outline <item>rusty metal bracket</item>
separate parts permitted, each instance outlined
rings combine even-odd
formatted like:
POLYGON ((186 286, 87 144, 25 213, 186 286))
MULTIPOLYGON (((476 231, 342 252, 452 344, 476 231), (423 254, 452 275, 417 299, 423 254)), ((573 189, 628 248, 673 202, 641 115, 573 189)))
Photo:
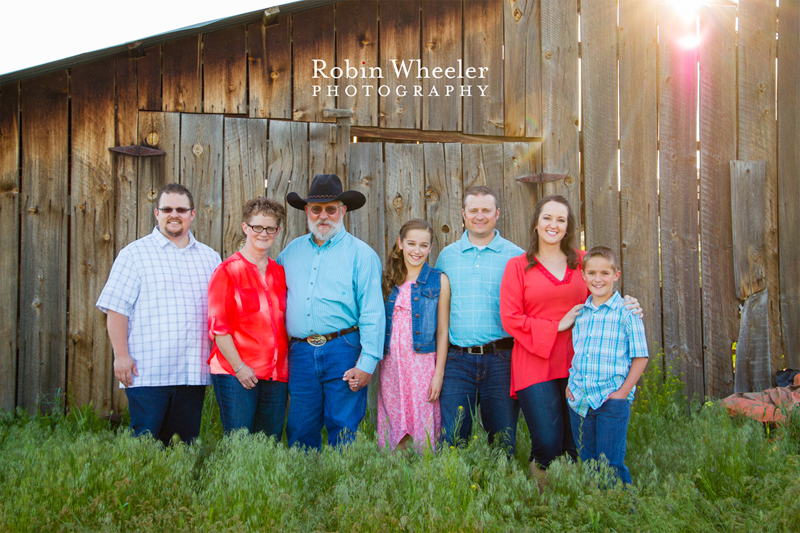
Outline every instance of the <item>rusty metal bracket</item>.
POLYGON ((110 147, 109 150, 113 152, 136 157, 147 157, 165 155, 167 152, 149 147, 137 145, 129 145, 131 146, 115 147, 110 147))
POLYGON ((571 177, 567 174, 538 173, 537 174, 519 177, 517 179, 518 182, 527 183, 543 183, 555 181, 564 179, 565 180, 571 177))

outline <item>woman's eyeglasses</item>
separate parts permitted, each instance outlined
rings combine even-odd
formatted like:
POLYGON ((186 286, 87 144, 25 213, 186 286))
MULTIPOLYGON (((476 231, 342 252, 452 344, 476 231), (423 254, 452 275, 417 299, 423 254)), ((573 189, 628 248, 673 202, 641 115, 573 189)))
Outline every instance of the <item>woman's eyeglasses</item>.
MULTIPOLYGON (((333 206, 331 205, 324 208, 325 212, 329 215, 335 215, 339 209, 340 206, 333 206)), ((319 215, 323 211, 323 207, 318 205, 308 207, 309 211, 315 215, 319 215)))
POLYGON ((190 208, 180 207, 176 208, 170 207, 162 207, 164 208, 159 207, 158 210, 165 214, 170 214, 174 211, 182 215, 187 213, 191 211, 191 209, 190 208))
POLYGON ((279 231, 279 227, 267 227, 259 225, 251 225, 245 222, 246 225, 252 229, 255 233, 259 234, 265 231, 269 235, 274 235, 279 231))

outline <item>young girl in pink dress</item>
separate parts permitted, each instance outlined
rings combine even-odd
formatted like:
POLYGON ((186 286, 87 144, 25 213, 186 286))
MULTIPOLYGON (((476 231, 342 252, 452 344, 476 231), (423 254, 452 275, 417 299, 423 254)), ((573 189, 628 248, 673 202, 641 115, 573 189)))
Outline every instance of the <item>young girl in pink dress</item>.
POLYGON ((422 451, 429 445, 434 451, 440 431, 441 420, 438 400, 441 390, 448 349, 450 286, 447 276, 440 271, 430 267, 426 261, 431 249, 432 228, 425 220, 413 219, 404 224, 386 262, 382 283, 386 309, 386 336, 383 360, 381 364, 378 403, 378 441, 383 447, 405 449, 411 440, 416 451, 422 451))

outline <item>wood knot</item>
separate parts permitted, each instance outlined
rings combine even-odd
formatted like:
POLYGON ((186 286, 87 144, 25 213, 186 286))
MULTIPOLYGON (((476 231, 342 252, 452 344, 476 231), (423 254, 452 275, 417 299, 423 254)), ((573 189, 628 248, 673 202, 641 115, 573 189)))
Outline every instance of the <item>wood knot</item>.
POLYGON ((273 80, 277 80, 279 76, 279 73, 276 71, 272 71, 270 75, 270 78, 273 80))
POLYGON ((75 345, 76 344, 80 341, 80 335, 76 333, 72 337, 72 341, 75 345))
POLYGON ((199 157, 203 154, 204 150, 202 145, 198 143, 196 143, 192 148, 192 152, 195 156, 199 157))
POLYGON ((296 120, 300 120, 304 114, 304 112, 299 110, 293 113, 293 119, 296 120))
POLYGON ((425 46, 428 50, 432 50, 435 46, 435 42, 431 41, 430 41, 426 43, 425 46))
POLYGON ((229 85, 228 88, 229 92, 233 92, 235 89, 236 88, 235 85, 229 85))
POLYGON ((31 214, 38 214, 38 206, 33 206, 29 208, 28 211, 31 214))
POLYGON ((33 308, 37 308, 37 309, 41 307, 41 302, 39 298, 35 298, 32 302, 32 304, 31 304, 33 308))
POLYGON ((103 235, 103 239, 107 242, 110 241, 111 236, 107 233, 103 235))
POLYGON ((565 178, 564 181, 567 186, 573 186, 575 183, 575 179, 574 177, 570 175, 565 178))
POLYGON ((449 226, 447 225, 443 225, 441 229, 441 230, 444 234, 448 234, 450 231, 451 230, 449 226))
POLYGON ((157 192, 155 189, 151 188, 147 193, 147 198, 151 201, 155 201, 156 198, 158 193, 157 192))
POLYGON ((515 20, 515 21, 519 22, 519 21, 522 17, 523 14, 521 10, 517 7, 516 6, 513 12, 513 16, 515 20))
POLYGON ((552 58, 552 52, 550 51, 545 51, 544 53, 544 57, 547 61, 548 60, 552 58))
POLYGON ((425 195, 426 200, 432 202, 436 202, 439 200, 439 196, 437 192, 434 190, 430 188, 426 190, 425 195))
POLYGON ((153 147, 157 145, 159 141, 159 135, 157 132, 153 131, 149 133, 148 133, 145 139, 145 144, 149 146, 153 147))
POLYGON ((369 40, 365 39, 364 38, 361 42, 362 46, 366 46, 370 44, 371 44, 369 40))
POLYGON ((176 111, 180 112, 184 111, 184 107, 183 103, 178 103, 175 108, 176 110, 176 111))
POLYGON ((759 91, 763 93, 765 91, 766 87, 764 83, 759 83, 757 87, 759 91))
POLYGON ((398 194, 393 200, 392 202, 393 206, 399 209, 403 206, 403 200, 402 196, 398 194))
POLYGON ((82 203, 78 205, 77 208, 80 211, 84 211, 85 209, 85 204, 82 203))

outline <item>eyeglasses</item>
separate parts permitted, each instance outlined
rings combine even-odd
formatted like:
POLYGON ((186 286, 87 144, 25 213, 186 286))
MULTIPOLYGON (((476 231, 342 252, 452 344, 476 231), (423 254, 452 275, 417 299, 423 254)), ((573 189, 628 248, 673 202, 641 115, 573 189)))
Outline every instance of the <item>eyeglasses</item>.
POLYGON ((267 227, 259 225, 251 225, 245 222, 246 225, 252 229, 255 233, 259 234, 265 231, 269 235, 274 235, 279 231, 280 227, 267 227))
MULTIPOLYGON (((324 208, 324 209, 327 214, 332 216, 336 214, 340 206, 334 206, 330 205, 324 208)), ((308 207, 309 211, 315 215, 319 215, 323 211, 323 207, 318 205, 308 207)))
POLYGON ((182 215, 187 213, 191 211, 191 208, 179 207, 178 208, 168 207, 160 208, 159 206, 158 210, 165 214, 170 214, 174 211, 182 215))

